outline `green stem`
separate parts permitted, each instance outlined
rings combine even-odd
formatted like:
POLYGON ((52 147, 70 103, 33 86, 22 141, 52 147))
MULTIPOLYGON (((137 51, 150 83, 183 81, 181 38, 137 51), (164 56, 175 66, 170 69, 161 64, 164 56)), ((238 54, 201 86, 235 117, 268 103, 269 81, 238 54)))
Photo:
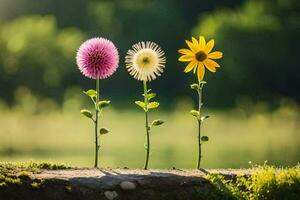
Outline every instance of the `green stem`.
POLYGON ((149 132, 150 134, 150 129, 148 121, 148 99, 147 82, 145 81, 143 81, 144 93, 145 112, 145 124, 147 140, 146 151, 146 157, 144 169, 146 170, 148 167, 149 158, 150 150, 150 139, 149 132))
POLYGON ((197 169, 200 169, 201 160, 202 156, 201 141, 201 116, 202 100, 202 89, 204 84, 199 82, 199 89, 197 90, 198 94, 198 109, 199 113, 198 124, 198 158, 197 169))
POLYGON ((99 84, 99 79, 96 79, 96 89, 97 93, 95 107, 96 112, 95 121, 95 160, 94 167, 97 168, 98 168, 98 154, 100 146, 99 145, 99 139, 101 138, 98 138, 98 128, 99 118, 98 120, 99 116, 99 111, 97 103, 99 102, 100 93, 99 84))

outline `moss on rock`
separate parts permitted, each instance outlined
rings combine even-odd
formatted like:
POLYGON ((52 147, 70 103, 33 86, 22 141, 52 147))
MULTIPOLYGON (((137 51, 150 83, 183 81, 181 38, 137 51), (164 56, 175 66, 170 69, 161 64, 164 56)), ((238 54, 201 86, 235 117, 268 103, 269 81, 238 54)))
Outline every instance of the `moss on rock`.
POLYGON ((297 166, 290 168, 276 168, 272 166, 257 166, 253 168, 250 176, 246 176, 242 174, 237 175, 235 179, 227 179, 223 176, 218 174, 209 174, 207 177, 210 181, 220 192, 220 196, 224 199, 259 200, 273 200, 280 199, 296 200, 300 199, 300 165, 298 164, 297 166))
POLYGON ((107 195, 112 195, 114 190, 118 195, 115 199, 128 199, 132 200, 141 199, 147 200, 160 199, 166 199, 179 200, 183 199, 196 200, 278 200, 300 200, 300 165, 289 168, 278 168, 271 166, 256 166, 250 169, 222 170, 204 170, 204 172, 195 170, 141 170, 119 169, 86 169, 75 168, 71 169, 67 165, 56 163, 41 162, 37 163, 30 162, 28 163, 0 163, 0 197, 5 197, 6 200, 14 200, 41 199, 50 200, 54 199, 77 200, 107 199, 107 195), (133 183, 129 188, 128 183, 133 183), (125 183, 127 189, 123 189, 125 183))

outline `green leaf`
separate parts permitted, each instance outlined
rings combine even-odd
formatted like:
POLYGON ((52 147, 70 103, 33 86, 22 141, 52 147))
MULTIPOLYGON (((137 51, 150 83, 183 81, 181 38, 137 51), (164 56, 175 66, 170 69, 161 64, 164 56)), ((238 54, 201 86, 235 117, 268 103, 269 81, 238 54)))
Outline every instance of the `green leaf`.
POLYGON ((211 116, 203 116, 199 119, 202 121, 203 121, 211 116))
POLYGON ((209 139, 208 136, 202 136, 201 139, 202 142, 206 142, 210 140, 209 139))
POLYGON ((157 102, 150 102, 148 105, 148 109, 154 109, 158 107, 159 107, 160 104, 157 102))
POLYGON ((196 83, 194 83, 190 85, 191 89, 198 90, 199 89, 199 85, 196 83))
POLYGON ((82 112, 80 113, 89 118, 90 118, 94 117, 93 116, 92 112, 86 109, 83 109, 79 112, 82 112))
POLYGON ((157 119, 158 120, 153 120, 151 124, 151 126, 158 126, 163 124, 165 122, 163 120, 157 119))
MULTIPOLYGON (((147 94, 147 99, 150 100, 154 98, 155 96, 156 98, 156 93, 151 93, 147 94)), ((145 96, 145 94, 142 95, 145 96)))
POLYGON ((91 89, 87 91, 84 91, 84 93, 88 96, 92 98, 97 96, 97 92, 95 90, 91 89))
POLYGON ((141 101, 135 101, 135 105, 136 104, 141 107, 141 108, 145 110, 145 103, 141 101))
POLYGON ((101 100, 103 101, 99 101, 97 104, 99 108, 100 109, 104 108, 108 106, 109 106, 110 102, 111 101, 105 100, 101 100))
POLYGON ((99 133, 102 135, 109 133, 111 131, 109 129, 102 127, 101 129, 100 127, 99 133))
POLYGON ((190 113, 191 115, 198 118, 200 115, 199 111, 193 110, 191 110, 190 113))
POLYGON ((148 99, 149 100, 150 100, 156 97, 157 94, 155 93, 150 93, 147 95, 148 99))

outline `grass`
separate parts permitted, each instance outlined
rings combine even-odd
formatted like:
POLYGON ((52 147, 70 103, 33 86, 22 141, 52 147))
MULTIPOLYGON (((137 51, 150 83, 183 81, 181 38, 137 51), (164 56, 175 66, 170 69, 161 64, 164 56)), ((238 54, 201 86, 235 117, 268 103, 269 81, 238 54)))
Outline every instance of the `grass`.
POLYGON ((252 168, 252 175, 250 176, 239 175, 236 180, 230 179, 226 179, 224 176, 216 174, 211 174, 207 176, 208 179, 219 191, 216 197, 211 199, 224 199, 247 200, 259 200, 280 199, 295 200, 299 199, 300 193, 300 166, 299 164, 294 167, 288 168, 276 168, 272 166, 257 166, 254 168, 252 168))
MULTIPOLYGON (((210 110, 204 112, 212 117, 204 122, 203 133, 209 137, 210 141, 203 146, 203 157, 202 168, 230 168, 249 167, 248 161, 261 164, 266 160, 271 164, 287 166, 298 164, 300 155, 299 147, 300 143, 299 131, 300 108, 295 105, 284 105, 274 111, 270 112, 261 104, 244 107, 240 106, 236 109, 220 111, 210 110)), ((43 160, 67 163, 73 166, 92 166, 94 157, 94 141, 93 124, 79 113, 81 106, 73 100, 68 100, 62 110, 52 109, 45 105, 45 111, 34 111, 35 106, 18 106, 11 109, 0 106, 0 161, 14 161, 18 162, 43 160)), ((152 151, 150 159, 150 168, 170 168, 174 166, 178 168, 195 168, 197 159, 197 126, 193 117, 188 114, 193 105, 184 102, 179 104, 171 111, 150 112, 150 118, 154 120, 158 117, 167 122, 158 129, 154 128, 151 134, 152 151)), ((138 109, 133 110, 115 109, 111 107, 103 112, 104 117, 99 124, 110 129, 112 133, 102 136, 102 147, 100 151, 100 167, 119 167, 142 168, 145 154, 144 145, 145 140, 144 119, 143 113, 138 109)))

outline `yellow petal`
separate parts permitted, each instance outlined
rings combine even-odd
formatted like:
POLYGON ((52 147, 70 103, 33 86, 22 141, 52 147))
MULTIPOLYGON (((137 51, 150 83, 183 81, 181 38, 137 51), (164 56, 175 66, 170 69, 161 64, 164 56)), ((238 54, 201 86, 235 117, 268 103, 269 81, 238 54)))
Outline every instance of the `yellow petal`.
POLYGON ((193 70, 194 75, 195 74, 197 70, 197 68, 198 62, 196 60, 196 65, 193 70))
POLYGON ((196 40, 193 36, 192 38, 192 41, 195 47, 197 47, 199 45, 197 39, 196 40))
POLYGON ((205 61, 204 59, 204 64, 207 69, 212 72, 216 72, 216 67, 220 67, 219 64, 214 61, 210 59, 206 59, 205 61))
POLYGON ((209 41, 206 45, 205 49, 204 50, 207 54, 210 53, 214 46, 214 40, 213 39, 209 41))
POLYGON ((193 55, 193 52, 191 50, 187 49, 179 49, 178 52, 182 54, 191 55, 193 55))
POLYGON ((187 40, 185 40, 186 44, 188 45, 192 52, 197 52, 197 50, 192 42, 191 42, 187 40))
POLYGON ((187 73, 191 71, 195 68, 196 68, 196 66, 197 62, 195 61, 193 61, 189 63, 185 69, 184 72, 187 73))
POLYGON ((219 51, 216 51, 208 54, 208 58, 213 59, 218 59, 222 58, 223 54, 223 53, 219 51))
POLYGON ((194 56, 190 55, 184 55, 178 58, 180 59, 177 60, 184 62, 188 62, 193 60, 194 58, 194 56))
POLYGON ((206 45, 206 43, 205 38, 202 36, 200 36, 199 39, 199 47, 200 49, 204 49, 206 45))
POLYGON ((199 62, 198 65, 198 74, 197 72, 198 80, 201 81, 202 81, 204 77, 205 71, 205 70, 204 66, 202 62, 199 62))

